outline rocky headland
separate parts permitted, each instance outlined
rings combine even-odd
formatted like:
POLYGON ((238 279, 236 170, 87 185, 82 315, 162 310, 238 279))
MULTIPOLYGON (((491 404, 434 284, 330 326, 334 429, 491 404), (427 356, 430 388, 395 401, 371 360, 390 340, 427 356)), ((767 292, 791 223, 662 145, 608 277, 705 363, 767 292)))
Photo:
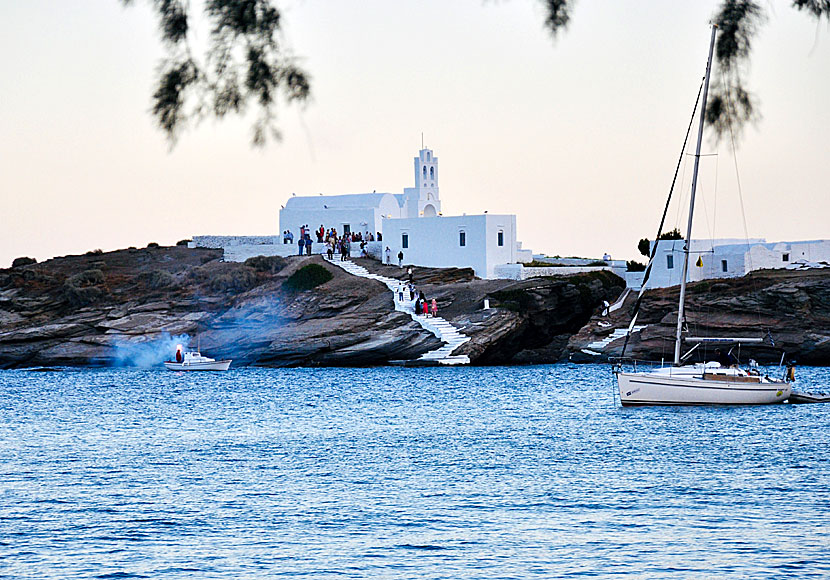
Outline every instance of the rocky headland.
MULTIPOLYGON (((366 366, 413 360, 442 344, 405 314, 394 310, 392 293, 381 282, 353 276, 316 256, 284 258, 253 258, 244 263, 222 262, 222 251, 178 246, 132 249, 57 258, 41 263, 21 263, 0 271, 0 367, 150 365, 172 356, 176 342, 188 342, 210 357, 234 358, 234 365, 289 366, 366 366), (313 270, 318 277, 307 286, 297 285, 298 275, 313 270)), ((620 354, 622 339, 608 340, 628 324, 636 295, 630 294, 620 309, 603 316, 603 301, 615 302, 624 290, 622 280, 608 271, 521 281, 476 279, 470 269, 414 268, 414 284, 430 298, 438 300, 439 314, 472 338, 453 354, 465 354, 478 365, 547 363, 565 360, 596 362, 620 354)), ((742 350, 742 357, 777 362, 782 348, 802 364, 830 364, 830 270, 805 272, 767 271, 736 279, 700 282, 689 286, 687 321, 695 334, 714 336, 771 336, 776 342, 742 350)), ((626 354, 639 359, 658 360, 671 356, 676 313, 677 287, 647 292, 637 323, 646 327, 633 335, 626 354)), ((371 272, 403 279, 407 271, 368 259, 355 260, 371 272)))
MULTIPOLYGON (((740 359, 745 362, 751 358, 763 363, 779 363, 783 353, 800 364, 813 365, 830 365, 830 268, 803 271, 781 270, 759 270, 740 278, 707 280, 687 285, 685 322, 691 337, 753 337, 766 339, 761 345, 740 344, 740 359)), ((646 291, 636 325, 645 327, 632 334, 624 356, 653 361, 673 360, 679 286, 646 291)), ((587 324, 569 340, 567 347, 573 362, 597 362, 621 355, 624 338, 614 338, 614 332, 629 326, 637 294, 631 292, 622 307, 607 315, 597 312, 587 324)), ((688 360, 694 361, 707 354, 711 357, 715 345, 702 346, 688 360)), ((684 344, 683 353, 695 345, 684 344)))
MULTIPOLYGON (((394 310, 392 293, 381 283, 353 276, 315 256, 288 258, 253 258, 243 263, 222 262, 222 251, 175 246, 132 249, 57 258, 41 263, 20 262, 10 269, 0 270, 0 368, 47 366, 94 366, 156 363, 160 357, 171 357, 176 343, 188 340, 209 356, 233 358, 235 363, 267 366, 378 365, 400 360, 412 360, 442 344, 407 315, 394 310), (291 283, 299 271, 313 264, 329 273, 308 290, 291 283)), ((622 290, 623 280, 606 272, 520 282, 476 279, 469 269, 415 268, 415 284, 439 305, 440 313, 472 338, 455 354, 468 354, 474 364, 553 362, 562 358, 569 338, 580 329, 604 300, 613 300, 622 290), (483 309, 484 298, 489 298, 491 309, 483 309)), ((403 279, 406 271, 365 258, 357 261, 370 270, 403 279)))

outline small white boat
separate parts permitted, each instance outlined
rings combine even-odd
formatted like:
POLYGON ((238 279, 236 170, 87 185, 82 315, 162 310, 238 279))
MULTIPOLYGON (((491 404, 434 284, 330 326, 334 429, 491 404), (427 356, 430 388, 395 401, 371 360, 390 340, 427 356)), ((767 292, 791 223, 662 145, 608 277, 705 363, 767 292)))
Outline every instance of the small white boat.
POLYGON ((176 361, 165 361, 164 364, 168 370, 177 371, 227 371, 232 361, 228 359, 218 361, 212 358, 202 356, 199 352, 182 352, 181 347, 178 348, 176 357, 176 361))

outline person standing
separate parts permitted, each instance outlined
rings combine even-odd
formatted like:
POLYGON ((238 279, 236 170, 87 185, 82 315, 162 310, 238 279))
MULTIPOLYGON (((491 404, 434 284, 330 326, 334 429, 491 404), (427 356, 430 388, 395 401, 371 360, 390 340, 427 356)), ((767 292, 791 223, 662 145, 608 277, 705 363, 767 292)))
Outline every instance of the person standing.
POLYGON ((305 241, 303 237, 301 235, 298 240, 298 245, 299 251, 298 255, 301 256, 303 255, 303 250, 305 245, 305 241))
POLYGON ((312 245, 313 243, 310 234, 306 234, 306 252, 309 257, 312 253, 312 245))
POLYGON ((408 281, 411 285, 413 281, 413 270, 411 266, 407 268, 408 281))
POLYGON ((429 314, 429 304, 428 302, 425 298, 422 303, 422 306, 423 314, 426 318, 429 314))
POLYGON ((433 298, 431 302, 431 308, 432 316, 433 318, 437 317, 437 303, 436 299, 433 298))
POLYGON ((397 257, 398 257, 399 267, 400 268, 402 267, 402 263, 404 256, 404 255, 401 249, 398 254, 397 257))
POLYGON ((389 247, 387 246, 385 250, 385 254, 386 262, 387 265, 390 265, 391 261, 391 251, 389 247))

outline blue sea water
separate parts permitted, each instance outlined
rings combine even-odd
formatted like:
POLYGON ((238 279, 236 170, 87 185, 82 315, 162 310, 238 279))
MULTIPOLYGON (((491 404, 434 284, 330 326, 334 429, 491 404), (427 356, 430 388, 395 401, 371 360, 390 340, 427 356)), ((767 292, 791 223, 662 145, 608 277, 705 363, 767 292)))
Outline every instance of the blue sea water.
MULTIPOLYGON (((511 368, 240 369, 214 375, 128 369, 0 372, 0 578, 40 578, 479 578, 624 577, 651 578, 827 578, 830 574, 830 469, 827 449, 829 404, 726 408, 620 408, 608 366, 563 365, 511 368)), ((829 368, 798 368, 800 387, 812 390, 830 387, 829 368)))

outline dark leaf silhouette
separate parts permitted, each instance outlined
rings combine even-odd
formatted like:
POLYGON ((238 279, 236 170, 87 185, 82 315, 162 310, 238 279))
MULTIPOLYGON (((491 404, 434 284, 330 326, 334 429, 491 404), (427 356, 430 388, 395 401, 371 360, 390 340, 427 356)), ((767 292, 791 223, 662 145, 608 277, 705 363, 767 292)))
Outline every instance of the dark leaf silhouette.
MULTIPOLYGON (((275 111, 280 99, 289 102, 305 101, 310 96, 310 80, 281 42, 281 14, 271 0, 205 0, 202 15, 210 26, 209 41, 204 55, 194 54, 189 41, 193 30, 193 14, 187 10, 191 3, 181 0, 146 0, 156 12, 167 55, 159 69, 157 85, 153 95, 152 112, 160 127, 174 144, 185 127, 206 117, 222 118, 230 114, 244 114, 249 103, 259 111, 253 123, 253 143, 257 146, 266 144, 268 137, 279 138, 275 111)), ((127 6, 136 0, 121 0, 127 6)))

